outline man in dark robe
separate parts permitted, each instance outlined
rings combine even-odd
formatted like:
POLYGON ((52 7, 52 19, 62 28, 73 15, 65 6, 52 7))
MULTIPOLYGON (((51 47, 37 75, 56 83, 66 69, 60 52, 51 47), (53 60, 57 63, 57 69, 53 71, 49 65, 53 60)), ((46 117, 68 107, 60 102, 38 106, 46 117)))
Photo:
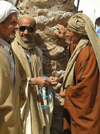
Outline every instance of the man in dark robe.
POLYGON ((70 53, 71 55, 66 69, 65 74, 63 81, 63 91, 61 90, 60 94, 66 93, 65 94, 64 110, 63 123, 63 134, 100 134, 100 41, 93 25, 91 21, 85 14, 81 13, 77 13, 70 18, 68 22, 66 34, 65 33, 66 40, 70 40, 70 53))

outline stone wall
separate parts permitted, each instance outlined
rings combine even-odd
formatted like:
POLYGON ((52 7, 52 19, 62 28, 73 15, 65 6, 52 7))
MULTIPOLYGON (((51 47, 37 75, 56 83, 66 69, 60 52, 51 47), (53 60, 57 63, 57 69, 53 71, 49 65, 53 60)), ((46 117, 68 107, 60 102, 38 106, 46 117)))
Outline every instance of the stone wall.
MULTIPOLYGON (((74 13, 75 13, 76 9, 74 5, 74 0, 20 0, 19 8, 21 14, 26 14, 24 13, 30 14, 34 17, 37 23, 37 31, 35 35, 36 46, 40 47, 43 52, 43 56, 44 58, 43 62, 44 68, 44 74, 47 75, 47 74, 51 75, 54 70, 58 71, 58 73, 57 75, 62 78, 64 73, 62 72, 65 70, 67 62, 68 62, 68 49, 66 49, 66 44, 62 41, 56 37, 55 33, 57 29, 56 28, 57 24, 61 24, 65 26, 67 25, 67 22, 70 16, 74 13)), ((60 97, 58 92, 59 92, 57 88, 54 102, 55 102, 53 118, 51 129, 51 134, 61 134, 62 128, 62 123, 63 109, 64 99, 60 97)))

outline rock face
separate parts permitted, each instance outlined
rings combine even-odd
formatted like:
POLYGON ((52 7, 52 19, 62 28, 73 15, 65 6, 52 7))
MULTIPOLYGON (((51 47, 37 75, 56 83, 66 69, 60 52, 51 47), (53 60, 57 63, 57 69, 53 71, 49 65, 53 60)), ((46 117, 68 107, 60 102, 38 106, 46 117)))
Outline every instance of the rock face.
MULTIPOLYGON (((35 40, 36 44, 43 52, 44 59, 43 63, 44 67, 44 74, 47 75, 47 74, 49 75, 54 74, 54 76, 57 76, 53 73, 56 71, 54 70, 58 71, 58 76, 59 76, 62 78, 64 73, 61 73, 65 70, 67 62, 68 62, 68 49, 66 49, 67 44, 65 44, 62 40, 57 38, 55 34, 55 33, 57 30, 56 28, 57 24, 61 24, 65 26, 67 25, 67 22, 69 18, 76 10, 74 6, 74 0, 20 0, 19 8, 21 14, 27 13, 25 14, 31 14, 34 18, 36 20, 37 26, 37 31, 35 35, 35 40), (59 74, 60 71, 60 75, 59 75, 59 74)), ((51 134, 61 134, 62 128, 62 123, 63 109, 64 99, 59 96, 60 95, 56 92, 55 98, 55 102, 53 118, 51 129, 51 134)), ((58 93, 59 91, 58 90, 60 89, 57 89, 58 93)))

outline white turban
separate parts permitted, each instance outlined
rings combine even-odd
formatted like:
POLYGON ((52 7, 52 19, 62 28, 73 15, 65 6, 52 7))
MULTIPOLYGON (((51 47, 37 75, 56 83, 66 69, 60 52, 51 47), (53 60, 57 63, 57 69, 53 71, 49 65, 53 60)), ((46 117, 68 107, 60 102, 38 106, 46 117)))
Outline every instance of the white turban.
POLYGON ((0 1, 0 23, 4 21, 9 15, 15 12, 19 13, 17 12, 19 12, 17 8, 13 5, 10 3, 6 1, 0 1))

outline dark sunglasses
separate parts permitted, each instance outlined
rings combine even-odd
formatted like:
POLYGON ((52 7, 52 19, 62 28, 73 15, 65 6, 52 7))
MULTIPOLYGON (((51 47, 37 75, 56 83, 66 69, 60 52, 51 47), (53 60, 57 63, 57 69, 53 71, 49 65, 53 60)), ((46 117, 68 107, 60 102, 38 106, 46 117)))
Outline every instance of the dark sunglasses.
POLYGON ((19 29, 22 33, 23 32, 27 29, 27 31, 31 33, 32 32, 33 32, 35 28, 33 27, 24 26, 20 26, 19 29))

